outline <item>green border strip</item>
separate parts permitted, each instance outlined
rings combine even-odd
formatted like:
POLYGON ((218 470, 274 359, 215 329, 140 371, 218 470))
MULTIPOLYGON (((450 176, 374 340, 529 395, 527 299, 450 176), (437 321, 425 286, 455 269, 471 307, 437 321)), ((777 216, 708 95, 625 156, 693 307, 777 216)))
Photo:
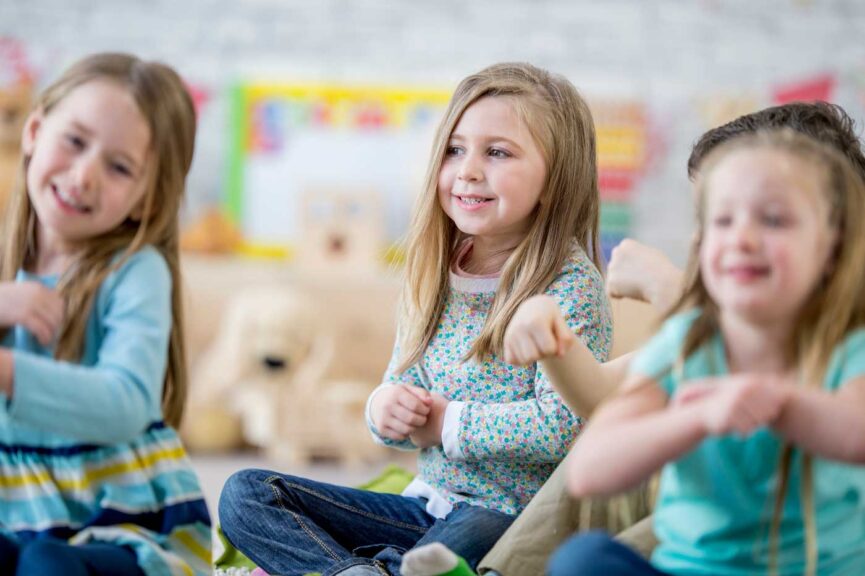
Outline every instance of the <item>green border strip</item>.
POLYGON ((248 124, 248 115, 247 96, 245 87, 239 83, 230 88, 229 103, 229 122, 230 144, 228 148, 227 175, 227 188, 225 198, 225 208, 227 216, 238 226, 242 226, 243 208, 244 168, 246 151, 248 147, 249 132, 246 128, 248 124))
POLYGON ((621 202, 602 201, 600 208, 600 228, 603 233, 605 231, 615 233, 626 233, 631 229, 632 211, 631 203, 621 202))

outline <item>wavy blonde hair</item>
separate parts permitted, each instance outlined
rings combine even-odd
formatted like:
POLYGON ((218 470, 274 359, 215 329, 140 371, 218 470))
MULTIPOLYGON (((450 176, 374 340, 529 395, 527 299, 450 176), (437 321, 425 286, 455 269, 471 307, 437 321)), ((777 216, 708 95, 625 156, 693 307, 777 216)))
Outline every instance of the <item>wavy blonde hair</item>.
MULTIPOLYGON (((799 372, 805 385, 820 388, 832 354, 851 331, 865 325, 865 279, 860 269, 865 257, 865 235, 862 230, 865 213, 865 184, 847 158, 834 148, 789 129, 759 132, 736 137, 714 149, 699 166, 696 183, 698 231, 692 249, 686 275, 688 279, 684 294, 669 316, 697 306, 702 311, 687 333, 680 359, 680 363, 708 341, 720 329, 718 308, 707 292, 699 267, 699 253, 704 233, 708 183, 719 162, 733 151, 756 149, 773 150, 792 155, 818 172, 823 180, 823 191, 830 208, 828 225, 837 231, 837 245, 829 271, 823 283, 815 287, 799 313, 785 351, 790 362, 799 372)), ((809 575, 815 573, 817 558, 817 537, 814 512, 812 466, 811 455, 802 454, 802 498, 806 540, 806 564, 809 575)), ((777 561, 778 533, 789 480, 793 448, 788 444, 783 447, 779 465, 779 477, 770 532, 771 564, 774 573, 777 561)))
MULTIPOLYGON (((169 67, 159 63, 143 61, 131 55, 106 53, 92 55, 77 62, 43 92, 34 108, 47 116, 66 95, 90 81, 111 81, 127 89, 136 102, 150 129, 150 152, 147 169, 148 184, 143 200, 143 214, 140 221, 127 220, 113 230, 88 240, 72 266, 62 277, 58 287, 65 302, 67 311, 55 351, 55 359, 77 362, 83 353, 85 328, 99 287, 108 275, 144 246, 151 245, 165 258, 172 276, 172 324, 162 402, 165 421, 174 426, 179 425, 185 403, 187 384, 181 298, 181 279, 179 267, 179 212, 185 188, 185 179, 192 162, 196 124, 193 103, 180 77, 169 67)), ((0 277, 4 281, 14 280, 18 270, 33 265, 37 254, 36 216, 27 191, 25 174, 30 158, 23 157, 7 216, 0 268, 0 277)))
POLYGON ((448 291, 449 267, 457 247, 465 237, 444 212, 438 198, 438 177, 451 134, 465 110, 483 97, 507 97, 542 152, 547 171, 540 202, 534 212, 529 232, 508 258, 502 270, 500 285, 482 330, 466 357, 482 359, 502 352, 504 332, 517 307, 529 296, 543 292, 564 265, 576 241, 591 257, 596 267, 601 269, 598 237, 599 201, 594 123, 588 106, 571 83, 563 77, 524 63, 501 63, 489 67, 464 79, 458 86, 437 129, 423 192, 416 205, 406 245, 406 278, 402 300, 401 342, 403 352, 399 372, 419 361, 436 331, 448 291))

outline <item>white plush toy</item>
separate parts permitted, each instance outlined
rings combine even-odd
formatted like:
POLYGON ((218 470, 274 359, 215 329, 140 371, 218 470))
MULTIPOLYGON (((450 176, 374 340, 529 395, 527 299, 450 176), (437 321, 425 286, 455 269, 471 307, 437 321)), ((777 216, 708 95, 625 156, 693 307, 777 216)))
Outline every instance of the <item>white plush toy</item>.
POLYGON ((333 338, 322 329, 321 308, 308 296, 284 285, 243 290, 231 299, 220 324, 219 332, 194 369, 183 435, 191 450, 222 451, 237 448, 243 443, 263 448, 269 456, 283 463, 301 463, 319 454, 335 457, 353 463, 378 457, 380 452, 364 429, 363 404, 376 383, 357 381, 329 381, 326 376, 334 351, 333 338))

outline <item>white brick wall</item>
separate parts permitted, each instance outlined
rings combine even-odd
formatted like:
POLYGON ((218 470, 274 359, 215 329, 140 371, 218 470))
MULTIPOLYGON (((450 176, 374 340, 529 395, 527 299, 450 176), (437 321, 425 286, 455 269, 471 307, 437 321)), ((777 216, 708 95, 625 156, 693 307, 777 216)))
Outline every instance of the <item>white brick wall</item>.
POLYGON ((836 98, 861 124, 865 111, 865 3, 860 0, 702 0, 696 1, 652 0, 475 0, 424 2, 392 0, 110 0, 1 0, 0 5, 0 35, 22 39, 42 77, 53 77, 64 65, 86 53, 99 50, 125 50, 172 63, 189 80, 212 87, 215 97, 202 120, 198 152, 192 181, 193 204, 219 196, 224 172, 226 103, 223 90, 239 78, 401 83, 451 86, 467 74, 498 60, 526 60, 566 75, 587 95, 597 98, 621 96, 644 99, 666 148, 643 182, 635 202, 635 235, 664 249, 682 263, 691 229, 690 203, 684 168, 690 145, 706 127, 696 103, 716 93, 755 95, 765 106, 772 86, 827 71, 840 77, 836 98))

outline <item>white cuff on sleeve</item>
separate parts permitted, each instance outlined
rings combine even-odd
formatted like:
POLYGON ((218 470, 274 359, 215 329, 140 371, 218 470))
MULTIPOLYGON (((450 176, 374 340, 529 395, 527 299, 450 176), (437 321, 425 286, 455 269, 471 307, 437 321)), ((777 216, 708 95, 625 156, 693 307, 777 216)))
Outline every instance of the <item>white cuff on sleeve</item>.
POLYGON ((452 460, 465 460, 459 441, 459 426, 462 412, 465 402, 451 401, 448 405, 445 412, 442 431, 442 446, 446 456, 452 460))
POLYGON ((373 390, 367 400, 365 408, 365 418, 369 429, 374 440, 378 444, 384 444, 384 441, 379 432, 372 418, 371 411, 371 405, 374 397, 384 388, 385 384, 381 384, 373 390))

